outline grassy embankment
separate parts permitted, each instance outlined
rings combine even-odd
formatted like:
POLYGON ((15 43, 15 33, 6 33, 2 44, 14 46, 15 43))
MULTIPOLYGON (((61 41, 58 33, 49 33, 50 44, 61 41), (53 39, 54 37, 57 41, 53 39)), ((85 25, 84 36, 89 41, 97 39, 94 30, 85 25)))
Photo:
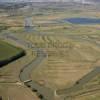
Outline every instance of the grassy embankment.
POLYGON ((20 57, 25 55, 24 49, 23 51, 21 48, 15 47, 9 44, 4 42, 5 41, 0 41, 0 66, 2 66, 9 63, 10 62, 17 59, 17 58, 21 58, 20 57))

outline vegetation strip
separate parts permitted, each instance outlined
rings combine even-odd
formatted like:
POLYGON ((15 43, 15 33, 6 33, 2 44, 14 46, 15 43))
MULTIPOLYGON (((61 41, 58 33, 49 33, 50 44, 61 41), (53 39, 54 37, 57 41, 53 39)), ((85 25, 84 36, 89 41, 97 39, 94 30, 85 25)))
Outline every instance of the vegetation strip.
POLYGON ((0 41, 0 67, 1 67, 19 58, 25 55, 25 51, 20 48, 14 46, 7 43, 3 41, 0 41))

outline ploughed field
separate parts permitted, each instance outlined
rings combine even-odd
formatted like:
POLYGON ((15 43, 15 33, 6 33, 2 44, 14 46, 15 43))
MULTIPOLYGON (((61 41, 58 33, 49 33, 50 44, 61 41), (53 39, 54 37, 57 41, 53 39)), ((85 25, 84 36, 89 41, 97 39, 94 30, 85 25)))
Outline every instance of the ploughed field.
POLYGON ((22 49, 9 44, 5 42, 0 40, 0 66, 2 66, 9 63, 10 62, 17 59, 17 58, 21 58, 20 57, 25 55, 25 53, 22 49))

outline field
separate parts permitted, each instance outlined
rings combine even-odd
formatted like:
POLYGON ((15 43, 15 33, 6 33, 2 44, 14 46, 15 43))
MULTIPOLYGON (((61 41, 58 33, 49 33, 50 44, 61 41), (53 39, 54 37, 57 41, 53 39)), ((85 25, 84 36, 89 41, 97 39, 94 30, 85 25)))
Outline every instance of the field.
MULTIPOLYGON (((54 6, 48 7, 42 7, 35 9, 34 8, 32 13, 28 11, 23 12, 22 15, 6 17, 0 17, 0 21, 8 26, 10 26, 5 32, 11 33, 13 35, 17 37, 21 40, 24 40, 31 44, 28 48, 24 47, 27 53, 26 57, 21 60, 16 61, 14 65, 15 66, 18 67, 18 71, 14 69, 14 72, 18 72, 16 76, 13 72, 15 76, 8 79, 3 79, 2 77, 2 80, 7 81, 14 82, 18 81, 18 74, 22 67, 29 63, 35 58, 37 57, 34 51, 33 50, 33 45, 37 48, 41 48, 47 55, 46 59, 35 68, 30 74, 30 78, 36 83, 43 87, 47 87, 53 90, 54 92, 62 89, 66 89, 73 86, 82 78, 90 72, 100 65, 100 24, 90 25, 91 24, 85 25, 80 25, 82 24, 77 25, 68 22, 66 23, 61 20, 65 18, 83 17, 94 18, 98 18, 100 17, 100 13, 98 11, 96 7, 94 7, 86 5, 86 8, 81 7, 73 6, 69 7, 68 5, 64 8, 59 9, 54 6), (25 17, 29 14, 31 14, 31 16, 33 23, 33 31, 30 30, 30 32, 25 31, 25 27, 23 26, 25 19, 25 17), (4 20, 4 22, 1 21, 4 20), (28 60, 27 58, 28 55, 28 60)), ((96 76, 82 87, 83 88, 70 96, 70 93, 68 94, 64 94, 55 96, 55 100, 63 100, 64 96, 66 100, 71 100, 70 99, 75 100, 99 100, 100 96, 100 90, 95 90, 96 88, 100 89, 100 75, 96 75, 96 76), (68 99, 66 96, 68 95, 71 97, 68 99), (91 92, 92 89, 96 91, 91 92)), ((15 54, 16 53, 21 50, 16 51, 14 48, 14 52, 12 52, 7 49, 7 54, 3 55, 4 58, 9 57, 8 52, 11 52, 10 56, 15 54)), ((9 74, 12 69, 12 67, 11 68, 7 67, 9 69, 8 74, 9 74)), ((1 73, 5 74, 7 69, 2 69, 5 73, 1 72, 1 73)), ((19 12, 22 10, 24 9, 20 9, 19 12)), ((14 64, 10 65, 8 66, 13 66, 13 65, 14 64)), ((0 56, 1 57, 0 59, 4 59, 0 56)), ((16 41, 15 43, 12 44, 16 44, 16 41)), ((29 94, 28 95, 30 98, 29 94)))

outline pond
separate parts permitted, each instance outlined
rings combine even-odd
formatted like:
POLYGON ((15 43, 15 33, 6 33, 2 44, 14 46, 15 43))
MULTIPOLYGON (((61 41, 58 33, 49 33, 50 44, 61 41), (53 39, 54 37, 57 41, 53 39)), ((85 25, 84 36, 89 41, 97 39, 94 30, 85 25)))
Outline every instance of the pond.
POLYGON ((69 22, 73 24, 100 24, 100 19, 96 18, 67 18, 63 19, 64 21, 65 22, 69 22))

